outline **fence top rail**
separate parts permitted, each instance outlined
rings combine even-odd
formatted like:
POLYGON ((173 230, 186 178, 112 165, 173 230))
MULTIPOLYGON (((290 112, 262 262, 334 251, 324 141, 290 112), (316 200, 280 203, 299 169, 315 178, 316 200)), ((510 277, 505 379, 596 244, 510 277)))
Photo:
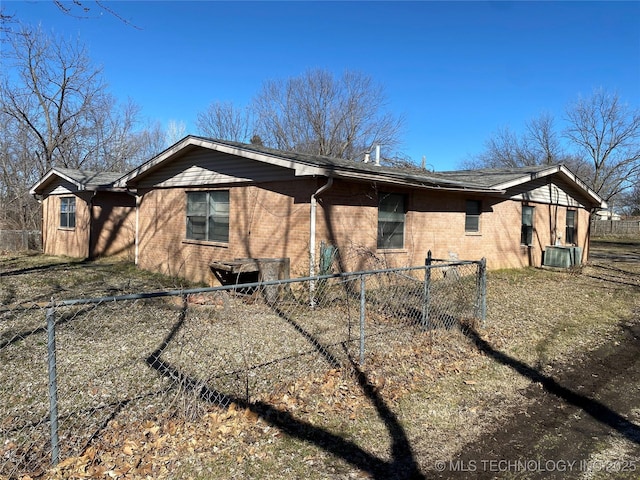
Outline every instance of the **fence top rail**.
POLYGON ((478 264, 482 261, 474 260, 464 260, 454 261, 443 259, 431 258, 430 261, 433 262, 443 262, 443 264, 434 265, 432 264, 426 266, 429 268, 434 268, 465 265, 478 264))
POLYGON ((48 302, 4 306, 0 307, 0 312, 12 310, 25 310, 37 308, 44 308, 93 304, 164 297, 185 296, 193 294, 208 293, 241 289, 285 285, 294 283, 313 282, 329 279, 344 279, 383 274, 417 271, 424 271, 436 268, 443 268, 481 263, 481 261, 463 261, 449 262, 441 260, 446 263, 434 265, 434 264, 419 266, 348 272, 296 278, 265 281, 210 287, 206 287, 187 289, 154 291, 132 294, 86 298, 55 300, 48 302))

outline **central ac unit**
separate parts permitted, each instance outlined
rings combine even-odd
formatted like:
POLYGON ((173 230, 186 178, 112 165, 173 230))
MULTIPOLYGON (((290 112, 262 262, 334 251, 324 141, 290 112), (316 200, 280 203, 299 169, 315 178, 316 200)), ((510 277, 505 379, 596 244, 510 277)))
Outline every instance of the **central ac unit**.
POLYGON ((567 268, 581 264, 582 252, 582 247, 566 246, 546 246, 544 253, 543 265, 546 266, 561 268, 567 268))

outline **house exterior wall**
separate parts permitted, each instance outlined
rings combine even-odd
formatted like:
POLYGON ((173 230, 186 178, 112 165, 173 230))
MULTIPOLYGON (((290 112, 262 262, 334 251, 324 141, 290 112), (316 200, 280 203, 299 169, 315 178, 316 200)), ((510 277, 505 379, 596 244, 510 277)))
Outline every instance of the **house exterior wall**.
POLYGON ((42 232, 43 252, 52 255, 63 255, 76 258, 88 258, 117 255, 133 260, 135 240, 135 198, 124 193, 104 192, 72 192, 59 186, 43 198, 42 205, 43 219, 42 232), (60 228, 60 220, 61 198, 74 197, 76 209, 75 216, 75 228, 60 228))
POLYGON ((308 266, 310 194, 316 186, 315 180, 302 180, 295 182, 269 182, 258 186, 250 185, 225 187, 216 185, 215 189, 228 189, 230 193, 230 208, 229 243, 219 243, 191 240, 186 239, 186 193, 192 191, 210 191, 214 188, 172 188, 147 190, 142 197, 139 209, 139 256, 138 265, 142 268, 209 284, 216 283, 208 264, 214 261, 228 261, 239 258, 289 258, 291 263, 291 277, 308 275, 308 266))
POLYGON ((337 183, 321 197, 323 210, 322 223, 318 229, 319 241, 338 246, 340 252, 341 268, 345 270, 357 270, 417 265, 423 264, 429 250, 434 258, 468 260, 487 258, 488 269, 517 268, 528 266, 540 266, 542 262, 542 253, 548 245, 554 245, 557 233, 564 239, 566 223, 566 212, 568 208, 578 211, 577 220, 578 245, 584 248, 583 259, 588 253, 588 234, 589 212, 582 208, 531 202, 523 203, 535 207, 533 241, 531 246, 521 245, 522 200, 491 197, 449 192, 406 190, 395 188, 337 183), (404 249, 382 250, 377 248, 377 206, 378 190, 393 193, 404 193, 407 211, 405 219, 404 249), (480 200, 482 205, 479 232, 465 232, 465 200, 480 200))
POLYGON ((86 200, 76 195, 62 193, 62 194, 47 195, 42 201, 43 223, 42 230, 43 252, 50 255, 61 255, 78 258, 86 258, 89 253, 89 208, 86 200), (60 228, 60 212, 61 198, 75 196, 76 200, 76 211, 75 228, 60 228))
MULTIPOLYGON (((352 271, 424 264, 427 252, 431 251, 434 258, 468 260, 486 258, 489 269, 541 266, 543 249, 554 244, 558 231, 564 239, 567 207, 578 211, 578 240, 587 258, 589 213, 582 208, 542 204, 529 201, 524 203, 535 207, 533 241, 531 246, 521 245, 522 200, 427 190, 418 191, 336 180, 332 186, 318 197, 316 232, 316 259, 320 258, 321 242, 338 247, 341 271, 352 271), (378 196, 379 192, 405 193, 406 216, 403 249, 383 250, 377 248, 378 196), (479 232, 465 232, 465 200, 480 200, 482 204, 479 232)), ((211 284, 217 284, 208 265, 214 261, 228 261, 240 258, 290 258, 290 276, 299 277, 309 275, 310 197, 324 183, 324 179, 299 179, 295 181, 265 183, 258 185, 217 185, 215 189, 228 189, 230 193, 230 211, 229 242, 224 244, 186 239, 186 193, 190 191, 209 191, 215 188, 156 188, 145 191, 140 203, 139 264, 140 268, 211 284)))
POLYGON ((134 257, 135 235, 135 197, 126 193, 110 192, 99 192, 92 200, 92 212, 91 257, 112 256, 120 256, 129 260, 133 261, 134 257))

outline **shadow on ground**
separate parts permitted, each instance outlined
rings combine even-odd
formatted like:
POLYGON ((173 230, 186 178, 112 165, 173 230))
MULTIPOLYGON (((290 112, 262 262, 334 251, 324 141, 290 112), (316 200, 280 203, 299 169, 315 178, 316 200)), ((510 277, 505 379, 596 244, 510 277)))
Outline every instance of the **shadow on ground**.
MULTIPOLYGON (((389 407, 366 375, 350 357, 350 360, 358 386, 374 407, 380 419, 386 426, 391 442, 391 460, 387 461, 363 449, 355 443, 325 429, 294 417, 291 413, 277 408, 265 402, 251 402, 241 398, 227 395, 203 384, 201 380, 188 376, 161 358, 163 352, 169 345, 184 323, 186 311, 182 311, 181 317, 157 350, 147 358, 147 364, 160 374, 179 384, 182 388, 196 393, 200 399, 225 408, 232 404, 255 413, 267 423, 289 436, 313 444, 350 464, 375 479, 425 479, 419 468, 406 433, 395 414, 389 407)), ((305 331, 301 331, 296 324, 298 330, 323 356, 327 357, 327 350, 323 348, 320 342, 305 331)), ((336 359, 328 356, 328 364, 335 368, 336 359)))

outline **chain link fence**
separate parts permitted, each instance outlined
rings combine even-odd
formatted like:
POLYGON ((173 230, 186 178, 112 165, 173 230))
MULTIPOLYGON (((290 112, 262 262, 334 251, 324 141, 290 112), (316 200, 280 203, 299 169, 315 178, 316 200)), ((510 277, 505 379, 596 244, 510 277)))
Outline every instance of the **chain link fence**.
POLYGON ((23 474, 40 475, 63 459, 81 454, 99 438, 110 421, 139 422, 171 412, 197 419, 213 405, 225 407, 231 404, 268 403, 300 378, 368 362, 375 363, 387 351, 434 330, 466 328, 484 320, 486 308, 485 261, 449 263, 428 258, 427 266, 319 276, 308 278, 179 291, 168 291, 91 299, 53 301, 46 305, 0 307, 0 477, 15 478, 23 474))
POLYGON ((40 251, 42 247, 42 236, 40 231, 16 230, 0 230, 0 251, 24 251, 29 250, 40 251))

